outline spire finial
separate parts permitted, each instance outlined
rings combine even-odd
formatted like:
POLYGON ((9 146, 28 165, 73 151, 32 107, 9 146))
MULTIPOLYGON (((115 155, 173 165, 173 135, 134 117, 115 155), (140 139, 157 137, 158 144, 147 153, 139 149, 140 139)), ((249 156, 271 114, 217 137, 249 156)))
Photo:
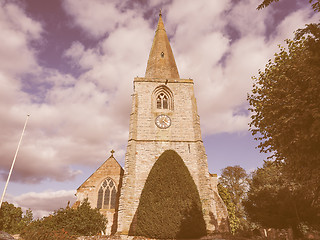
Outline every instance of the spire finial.
POLYGON ((169 41, 168 37, 166 33, 163 21, 161 16, 163 11, 160 9, 159 14, 159 18, 158 23, 153 42, 149 56, 145 77, 148 78, 165 78, 163 79, 170 78, 174 78, 178 79, 179 75, 178 71, 173 54, 169 41))
POLYGON ((113 149, 109 152, 111 152, 111 157, 113 157, 113 155, 115 152, 113 149))

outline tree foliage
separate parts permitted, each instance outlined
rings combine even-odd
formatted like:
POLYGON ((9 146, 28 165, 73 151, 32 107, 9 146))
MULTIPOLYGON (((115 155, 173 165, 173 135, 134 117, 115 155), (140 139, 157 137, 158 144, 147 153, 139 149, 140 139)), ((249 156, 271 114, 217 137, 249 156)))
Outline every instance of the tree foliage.
POLYGON ((260 142, 259 147, 262 152, 270 152, 272 157, 279 162, 286 162, 284 170, 291 175, 292 180, 309 187, 305 189, 305 195, 309 196, 315 206, 320 204, 319 198, 320 188, 320 100, 320 24, 310 24, 304 29, 299 29, 294 40, 286 40, 287 48, 281 47, 279 53, 275 54, 274 61, 269 60, 264 72, 259 71, 259 77, 253 77, 254 83, 252 93, 248 96, 248 100, 251 107, 250 109, 253 113, 250 125, 250 129, 252 133, 260 142))
POLYGON ((289 180, 283 172, 283 165, 276 162, 266 161, 265 162, 262 168, 258 168, 253 174, 250 183, 250 188, 247 194, 247 198, 244 202, 245 209, 250 220, 266 228, 292 228, 296 234, 299 233, 298 226, 302 223, 307 223, 311 226, 319 226, 320 222, 320 216, 317 216, 317 209, 313 207, 311 202, 303 193, 303 188, 299 185, 289 180))
POLYGON ((75 209, 69 207, 60 209, 56 211, 51 215, 40 220, 35 221, 30 224, 24 231, 22 235, 25 240, 57 239, 73 239, 77 236, 89 236, 98 234, 105 230, 106 226, 106 218, 102 215, 100 213, 98 209, 92 209, 87 199, 75 209))
POLYGON ((235 209, 235 215, 234 222, 233 226, 230 225, 232 231, 233 228, 236 233, 236 230, 245 228, 246 223, 245 218, 245 214, 243 206, 242 201, 245 196, 247 190, 248 184, 248 176, 246 172, 243 168, 238 165, 234 166, 229 166, 223 169, 221 175, 219 179, 219 184, 225 188, 228 192, 235 209))
POLYGON ((26 229, 22 232, 21 236, 22 236, 24 240, 72 240, 76 240, 77 236, 73 235, 64 229, 63 228, 59 229, 56 229, 46 225, 40 220, 36 220, 26 229))
POLYGON ((174 150, 167 150, 161 155, 152 168, 149 174, 141 194, 139 205, 132 223, 130 229, 129 235, 142 236, 161 239, 184 238, 197 238, 206 235, 206 228, 203 216, 199 193, 191 175, 180 156, 174 150))
MULTIPOLYGON (((268 6, 272 3, 274 2, 278 2, 280 0, 263 0, 263 2, 256 8, 259 10, 268 6)), ((320 0, 309 0, 309 3, 312 4, 312 8, 315 9, 313 10, 319 12, 320 10, 320 0)))
POLYGON ((30 209, 26 211, 26 213, 24 216, 22 209, 19 207, 15 207, 14 205, 7 202, 3 202, 0 211, 0 230, 11 234, 15 234, 20 233, 20 231, 24 228, 32 221, 33 217, 32 212, 30 209))
POLYGON ((218 187, 218 191, 221 198, 224 202, 227 208, 228 214, 228 218, 229 222, 230 230, 232 234, 235 234, 237 229, 240 227, 240 220, 236 215, 236 208, 234 203, 232 199, 230 194, 226 188, 219 183, 217 187, 218 187))

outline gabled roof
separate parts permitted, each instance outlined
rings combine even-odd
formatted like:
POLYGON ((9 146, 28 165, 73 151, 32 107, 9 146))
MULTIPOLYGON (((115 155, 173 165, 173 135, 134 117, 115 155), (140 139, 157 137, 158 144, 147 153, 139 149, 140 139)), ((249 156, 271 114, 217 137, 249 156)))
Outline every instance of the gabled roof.
POLYGON ((180 78, 171 47, 165 30, 163 22, 161 12, 159 18, 157 29, 155 35, 149 57, 147 65, 145 77, 148 78, 160 78, 164 79, 169 78, 180 78))
POLYGON ((89 180, 95 177, 96 174, 97 176, 100 172, 105 171, 109 169, 118 169, 119 173, 119 175, 122 170, 123 172, 123 168, 121 166, 114 157, 113 154, 114 151, 111 151, 112 154, 111 155, 103 164, 80 185, 78 189, 85 186, 85 185, 91 181, 89 180))

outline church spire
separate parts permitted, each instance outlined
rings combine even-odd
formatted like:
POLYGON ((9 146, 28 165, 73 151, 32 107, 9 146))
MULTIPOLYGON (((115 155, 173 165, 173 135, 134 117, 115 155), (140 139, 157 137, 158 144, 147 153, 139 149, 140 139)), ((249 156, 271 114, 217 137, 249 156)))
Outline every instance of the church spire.
POLYGON ((158 25, 157 28, 150 53, 145 76, 147 78, 180 78, 171 47, 165 30, 162 18, 161 10, 160 9, 158 25))

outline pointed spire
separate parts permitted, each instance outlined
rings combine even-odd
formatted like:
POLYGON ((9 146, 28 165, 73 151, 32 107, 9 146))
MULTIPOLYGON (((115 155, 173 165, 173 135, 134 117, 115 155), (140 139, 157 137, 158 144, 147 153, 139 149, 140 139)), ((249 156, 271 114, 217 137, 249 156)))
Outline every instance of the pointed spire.
POLYGON ((179 78, 179 75, 172 50, 166 33, 162 18, 162 14, 160 9, 158 25, 157 28, 150 53, 146 71, 145 77, 150 78, 179 78))

